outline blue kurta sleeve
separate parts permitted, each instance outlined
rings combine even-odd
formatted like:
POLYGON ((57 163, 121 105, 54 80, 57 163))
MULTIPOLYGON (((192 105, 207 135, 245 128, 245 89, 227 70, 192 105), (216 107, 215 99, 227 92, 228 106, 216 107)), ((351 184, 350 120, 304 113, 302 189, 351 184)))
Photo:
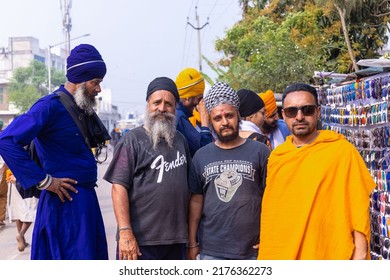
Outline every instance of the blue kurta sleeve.
POLYGON ((176 113, 177 115, 177 130, 184 135, 187 141, 189 148, 191 156, 194 156, 195 152, 200 148, 212 142, 212 135, 208 127, 202 127, 200 133, 195 129, 191 123, 188 118, 182 110, 183 109, 177 109, 176 113))
MULTIPOLYGON (((71 178, 78 182, 77 186, 88 187, 94 187, 97 180, 97 166, 93 155, 90 149, 86 145, 81 132, 71 116, 67 111, 60 101, 58 94, 51 94, 41 98, 35 103, 28 112, 15 119, 0 135, 0 153, 15 176, 24 188, 32 187, 45 178, 47 173, 57 178, 71 178), (32 141, 33 138, 42 168, 35 163, 23 148, 32 141)), ((61 91, 66 92, 65 88, 61 87, 61 91)))
POLYGON ((0 135, 0 153, 7 165, 23 187, 28 188, 35 185, 45 178, 46 174, 30 157, 24 147, 30 143, 38 134, 42 130, 50 115, 50 111, 48 103, 40 100, 34 104, 28 112, 16 118, 0 135))

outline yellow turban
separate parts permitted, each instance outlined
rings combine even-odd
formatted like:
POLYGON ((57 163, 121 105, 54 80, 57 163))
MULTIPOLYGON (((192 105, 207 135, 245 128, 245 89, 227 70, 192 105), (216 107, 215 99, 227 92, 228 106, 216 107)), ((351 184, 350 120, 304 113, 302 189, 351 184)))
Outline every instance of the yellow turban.
POLYGON ((195 127, 197 126, 197 123, 201 123, 200 113, 195 109, 194 109, 192 113, 193 113, 193 117, 192 115, 189 119, 192 125, 195 127))
POLYGON ((266 92, 262 93, 259 94, 260 98, 262 99, 265 104, 266 112, 266 116, 267 118, 271 116, 275 111, 277 108, 276 100, 274 94, 275 93, 271 90, 267 90, 266 92))
POLYGON ((197 96, 204 93, 205 88, 205 84, 204 79, 201 75, 196 69, 192 68, 186 68, 178 74, 178 75, 175 82, 178 89, 180 98, 188 98, 197 96))

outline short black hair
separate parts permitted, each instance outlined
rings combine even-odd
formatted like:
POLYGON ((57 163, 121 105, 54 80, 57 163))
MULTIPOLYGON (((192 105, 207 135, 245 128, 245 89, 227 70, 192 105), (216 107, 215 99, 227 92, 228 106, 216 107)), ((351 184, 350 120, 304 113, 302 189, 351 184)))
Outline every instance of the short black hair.
POLYGON ((289 93, 297 91, 303 91, 311 93, 314 97, 315 99, 315 103, 318 107, 318 98, 317 91, 314 87, 304 83, 294 83, 288 86, 287 86, 283 93, 282 98, 282 107, 284 107, 284 100, 289 93))

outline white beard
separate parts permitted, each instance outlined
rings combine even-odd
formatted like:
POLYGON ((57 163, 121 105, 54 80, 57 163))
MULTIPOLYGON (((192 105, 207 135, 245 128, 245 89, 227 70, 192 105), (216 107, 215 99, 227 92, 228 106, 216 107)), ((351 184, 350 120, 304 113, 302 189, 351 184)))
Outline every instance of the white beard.
POLYGON ((154 150, 156 150, 158 144, 163 138, 167 143, 170 148, 174 147, 173 146, 173 142, 176 132, 176 115, 167 112, 163 113, 158 111, 150 113, 147 107, 146 114, 145 125, 149 132, 149 136, 152 142, 154 150))
POLYGON ((89 98, 85 93, 85 85, 83 82, 76 90, 74 96, 75 101, 78 107, 86 112, 86 114, 91 115, 94 113, 94 107, 96 104, 96 100, 94 99, 89 98))

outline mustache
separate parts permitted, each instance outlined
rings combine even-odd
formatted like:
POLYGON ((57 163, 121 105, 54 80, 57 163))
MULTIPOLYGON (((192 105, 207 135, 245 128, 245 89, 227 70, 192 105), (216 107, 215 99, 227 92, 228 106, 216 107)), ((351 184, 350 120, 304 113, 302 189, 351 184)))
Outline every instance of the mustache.
POLYGON ((229 125, 226 125, 224 126, 219 130, 222 131, 226 129, 233 129, 233 126, 229 125))
POLYGON ((175 115, 168 112, 164 112, 157 111, 150 113, 149 117, 150 116, 151 118, 155 118, 161 116, 162 116, 166 119, 171 119, 175 117, 175 115))
POLYGON ((220 134, 221 133, 226 130, 234 130, 234 127, 233 127, 229 125, 222 127, 219 129, 220 134))
POLYGON ((295 121, 292 125, 293 127, 299 125, 308 125, 310 124, 306 121, 295 121))

